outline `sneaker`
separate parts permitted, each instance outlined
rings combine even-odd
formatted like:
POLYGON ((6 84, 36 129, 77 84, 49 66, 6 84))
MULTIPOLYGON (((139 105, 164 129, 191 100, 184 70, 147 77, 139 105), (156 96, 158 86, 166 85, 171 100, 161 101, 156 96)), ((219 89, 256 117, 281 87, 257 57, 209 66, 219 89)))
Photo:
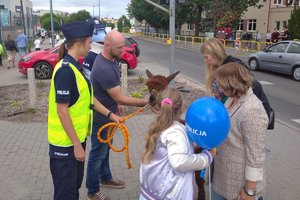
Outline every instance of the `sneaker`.
POLYGON ((108 181, 104 181, 100 183, 100 186, 110 188, 120 189, 125 187, 125 183, 122 181, 113 177, 112 179, 108 181))
POLYGON ((99 191, 99 192, 96 193, 92 195, 87 195, 87 200, 110 200, 110 198, 106 197, 103 193, 99 191))

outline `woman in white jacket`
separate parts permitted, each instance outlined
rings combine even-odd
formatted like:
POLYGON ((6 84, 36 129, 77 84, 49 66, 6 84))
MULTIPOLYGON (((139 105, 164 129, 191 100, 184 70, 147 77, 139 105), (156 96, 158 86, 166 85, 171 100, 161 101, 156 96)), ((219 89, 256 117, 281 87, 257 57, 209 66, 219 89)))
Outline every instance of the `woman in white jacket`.
POLYGON ((189 139, 186 132, 185 126, 179 122, 183 107, 183 101, 180 92, 174 89, 166 89, 158 96, 158 102, 161 102, 160 106, 160 111, 156 118, 151 124, 146 137, 146 151, 145 151, 140 169, 140 175, 141 189, 140 200, 148 199, 150 200, 154 199, 157 200, 161 199, 165 200, 169 199, 180 200, 192 200, 194 196, 193 182, 194 178, 194 171, 203 169, 209 166, 213 159, 212 155, 209 151, 205 150, 198 154, 194 154, 194 149, 192 143, 189 139))

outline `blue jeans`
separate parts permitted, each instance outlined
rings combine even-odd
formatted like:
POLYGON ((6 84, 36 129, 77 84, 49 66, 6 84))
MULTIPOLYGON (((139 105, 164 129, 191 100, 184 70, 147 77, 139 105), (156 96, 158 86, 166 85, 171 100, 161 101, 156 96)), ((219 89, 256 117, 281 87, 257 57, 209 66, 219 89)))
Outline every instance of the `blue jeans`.
MULTIPOLYGON (((212 189, 212 194, 210 195, 212 195, 211 199, 214 200, 226 200, 226 199, 217 193, 212 189)), ((263 197, 259 197, 258 200, 263 200, 263 197)))
POLYGON ((25 47, 18 47, 18 53, 20 57, 27 54, 27 48, 25 47))
MULTIPOLYGON (((112 179, 112 175, 110 170, 109 161, 109 151, 110 149, 107 143, 100 143, 97 138, 97 134, 98 130, 106 123, 102 123, 94 122, 93 124, 93 128, 91 138, 91 148, 89 156, 87 171, 86 186, 88 191, 88 195, 94 194, 99 191, 99 182, 100 182, 99 178, 103 181, 107 181, 112 179)), ((105 128, 101 133, 101 138, 103 139, 107 139, 107 130, 109 129, 105 128)))

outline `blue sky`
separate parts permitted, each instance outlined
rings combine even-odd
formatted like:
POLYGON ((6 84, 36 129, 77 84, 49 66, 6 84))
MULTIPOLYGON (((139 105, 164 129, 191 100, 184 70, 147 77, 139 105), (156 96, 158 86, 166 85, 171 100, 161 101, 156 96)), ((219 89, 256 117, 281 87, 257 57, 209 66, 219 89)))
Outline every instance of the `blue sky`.
MULTIPOLYGON (((89 11, 92 16, 94 11, 94 15, 98 16, 99 14, 99 0, 52 0, 53 8, 53 10, 65 11, 70 13, 85 9, 85 10, 89 11), (94 10, 93 8, 94 5, 94 10)), ((120 18, 123 14, 127 16, 127 12, 126 10, 127 6, 130 2, 130 0, 100 0, 100 12, 101 18, 106 17, 120 18)), ((45 9, 50 10, 50 0, 31 0, 33 5, 33 9, 35 10, 40 9, 45 9)))

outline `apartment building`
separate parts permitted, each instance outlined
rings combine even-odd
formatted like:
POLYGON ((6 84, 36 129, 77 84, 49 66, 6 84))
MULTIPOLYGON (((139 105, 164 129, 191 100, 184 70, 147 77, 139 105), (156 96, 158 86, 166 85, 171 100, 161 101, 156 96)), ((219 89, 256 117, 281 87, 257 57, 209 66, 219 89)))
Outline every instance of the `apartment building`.
POLYGON ((21 8, 21 4, 20 0, 0 0, 0 13, 1 17, 0 24, 0 37, 1 41, 6 40, 7 35, 11 33, 14 37, 15 36, 17 32, 17 30, 22 29, 22 31, 25 25, 25 27, 27 36, 31 37, 32 35, 33 37, 33 20, 34 22, 32 11, 32 2, 29 0, 22 0, 23 6, 24 21, 24 25, 23 27, 23 22, 21 8))
POLYGON ((243 15, 238 27, 238 32, 240 33, 244 31, 250 32, 255 37, 256 31, 259 31, 261 35, 263 40, 268 30, 273 31, 275 27, 281 32, 283 32, 283 27, 287 26, 290 18, 291 12, 294 8, 294 6, 300 6, 300 0, 261 0, 263 7, 259 9, 254 7, 250 7, 247 12, 243 15))
MULTIPOLYGON (((247 11, 243 14, 237 28, 237 38, 244 32, 250 32, 255 39, 256 32, 259 31, 261 35, 261 40, 264 40, 266 34, 269 29, 271 32, 276 28, 281 32, 283 32, 283 27, 288 25, 288 21, 290 18, 291 12, 295 6, 300 6, 300 0, 261 0, 259 3, 263 5, 259 10, 257 7, 249 7, 247 11)), ((181 35, 194 35, 194 28, 193 24, 183 24, 181 27, 181 35)))

